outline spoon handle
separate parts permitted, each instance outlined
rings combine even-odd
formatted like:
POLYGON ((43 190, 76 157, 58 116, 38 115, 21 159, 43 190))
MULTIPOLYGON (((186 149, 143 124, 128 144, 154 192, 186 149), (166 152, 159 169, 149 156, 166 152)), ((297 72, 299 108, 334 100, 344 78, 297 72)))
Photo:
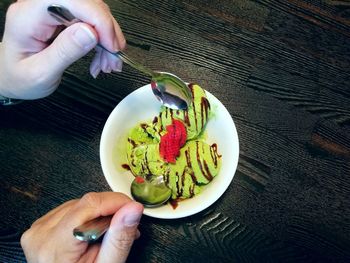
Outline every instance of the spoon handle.
POLYGON ((102 216, 89 221, 77 227, 73 230, 73 234, 78 240, 90 242, 98 240, 108 229, 112 218, 112 216, 102 216))
MULTIPOLYGON (((68 9, 62 6, 53 4, 54 5, 50 5, 47 9, 48 13, 58 21, 67 27, 73 24, 81 21, 75 17, 74 16, 68 9)), ((99 43, 96 45, 98 46, 109 53, 119 57, 120 58, 127 64, 149 76, 153 77, 157 75, 157 73, 150 69, 136 62, 128 57, 125 53, 121 51, 115 52, 110 51, 104 47, 104 46, 99 43)))
POLYGON ((129 57, 123 52, 122 51, 114 52, 109 51, 101 45, 99 43, 98 46, 110 53, 114 55, 118 56, 126 63, 132 67, 136 69, 153 78, 154 77, 158 74, 157 73, 150 69, 136 62, 129 57))

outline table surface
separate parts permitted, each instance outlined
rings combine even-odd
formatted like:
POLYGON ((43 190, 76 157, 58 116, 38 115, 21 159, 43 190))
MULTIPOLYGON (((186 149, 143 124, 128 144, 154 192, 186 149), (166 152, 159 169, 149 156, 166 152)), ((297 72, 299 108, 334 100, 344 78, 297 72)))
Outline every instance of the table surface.
MULTIPOLYGON (((130 262, 343 262, 350 261, 350 7, 347 1, 244 0, 230 1, 185 0, 181 1, 133 0, 115 1, 107 0, 112 12, 119 22, 128 41, 128 54, 150 67, 174 73, 189 82, 196 82, 216 96, 227 108, 236 125, 240 142, 240 151, 238 167, 232 182, 223 196, 209 208, 193 216, 175 220, 165 220, 143 217, 140 227, 141 237, 134 245, 129 258, 130 262)), ((93 54, 89 54, 67 70, 57 91, 45 99, 25 102, 16 106, 0 108, 0 148, 1 174, 0 197, 1 209, 0 262, 19 262, 25 260, 18 241, 21 234, 37 218, 67 200, 80 197, 90 191, 110 191, 103 175, 99 158, 99 142, 104 123, 115 106, 128 94, 149 82, 148 78, 125 65, 121 74, 102 74, 96 80, 89 76, 88 67, 93 54)), ((0 2, 0 29, 2 34, 8 0, 0 2)))

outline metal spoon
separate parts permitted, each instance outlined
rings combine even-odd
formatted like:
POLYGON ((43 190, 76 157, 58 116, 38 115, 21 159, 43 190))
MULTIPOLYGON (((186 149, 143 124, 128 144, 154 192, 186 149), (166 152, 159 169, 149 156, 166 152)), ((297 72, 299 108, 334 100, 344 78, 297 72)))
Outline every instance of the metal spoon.
MULTIPOLYGON (((167 107, 174 109, 186 109, 191 104, 192 100, 192 95, 191 91, 184 81, 183 81, 178 77, 170 73, 162 72, 156 72, 136 62, 129 58, 126 54, 121 51, 115 52, 110 51, 100 44, 98 44, 99 47, 114 55, 119 57, 126 63, 145 74, 150 76, 152 80, 151 84, 153 93, 161 103, 167 107)), ((74 17, 70 11, 64 7, 59 5, 50 5, 47 10, 57 21, 68 27, 69 26, 77 22, 80 22, 80 20, 74 17)))
POLYGON ((97 240, 108 230, 112 217, 113 216, 102 216, 89 221, 73 229, 73 234, 79 241, 93 242, 97 240))
POLYGON ((163 176, 153 177, 155 176, 148 176, 145 178, 138 176, 136 176, 131 185, 131 193, 134 199, 142 204, 146 207, 150 208, 159 206, 163 204, 168 201, 171 196, 172 192, 170 188, 165 184, 163 176))
MULTIPOLYGON (((134 199, 139 202, 143 204, 146 208, 152 208, 157 207, 167 202, 170 198, 172 193, 170 188, 165 184, 163 176, 154 177, 150 176, 145 178, 141 177, 135 177, 131 185, 131 193, 134 199)), ((103 217, 100 217, 87 222, 73 230, 73 235, 81 241, 92 242, 97 240, 108 230, 112 216, 107 216, 103 217)))

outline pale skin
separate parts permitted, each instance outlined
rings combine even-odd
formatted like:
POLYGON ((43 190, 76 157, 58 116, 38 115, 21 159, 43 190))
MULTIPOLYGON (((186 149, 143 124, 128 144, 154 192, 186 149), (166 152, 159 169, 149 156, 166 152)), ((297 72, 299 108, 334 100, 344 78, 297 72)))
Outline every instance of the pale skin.
MULTIPOLYGON (((10 6, 7 13, 4 33, 0 47, 0 95, 11 98, 20 99, 36 99, 46 97, 55 91, 59 84, 64 70, 74 62, 96 47, 98 41, 110 51, 117 51, 125 48, 126 42, 120 27, 112 15, 108 6, 101 0, 20 0, 10 6), (51 4, 59 4, 69 9, 73 15, 83 22, 72 25, 61 32, 51 44, 51 39, 61 24, 48 14, 47 7, 51 4)), ((90 66, 90 74, 96 78, 100 71, 107 73, 114 71, 121 71, 122 65, 121 60, 105 51, 98 48, 96 54, 90 66)))
POLYGON ((102 193, 88 193, 78 200, 71 200, 54 209, 33 223, 31 227, 22 235, 21 242, 28 263, 67 262, 73 263, 78 262, 114 263, 125 262, 133 243, 139 236, 138 225, 143 212, 143 205, 133 201, 124 194, 111 192, 104 192, 102 193), (83 223, 100 216, 114 215, 111 224, 101 243, 90 245, 85 242, 77 240, 73 235, 73 229, 83 223))
MULTIPOLYGON (((63 72, 73 63, 95 48, 98 42, 111 51, 124 50, 126 42, 120 27, 111 13, 108 6, 101 0, 18 0, 9 7, 6 18, 4 34, 0 44, 0 95, 8 98, 31 100, 45 97, 53 93, 59 85, 63 72), (59 23, 47 13, 47 7, 52 4, 59 4, 69 9, 73 15, 81 21, 61 31, 59 23)), ((138 225, 143 212, 143 206, 120 193, 106 192, 104 193, 90 193, 77 200, 71 200, 54 209, 36 221, 22 236, 21 243, 28 263, 55 262, 115 262, 125 262, 135 239, 139 237, 138 225), (72 233, 73 229, 91 219, 108 215, 113 215, 110 228, 106 233, 101 243, 90 245, 75 238, 72 233)), ((96 49, 96 54, 90 66, 90 74, 96 78, 100 71, 107 73, 114 71, 121 71, 122 63, 120 59, 100 49, 96 49)))

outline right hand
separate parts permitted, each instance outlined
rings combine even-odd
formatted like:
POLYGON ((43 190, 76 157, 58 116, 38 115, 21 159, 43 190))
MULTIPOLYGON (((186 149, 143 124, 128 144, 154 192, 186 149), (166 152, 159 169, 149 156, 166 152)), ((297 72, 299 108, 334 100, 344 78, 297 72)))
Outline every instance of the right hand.
POLYGON ((54 209, 33 223, 30 229, 22 235, 21 242, 28 263, 67 262, 73 263, 80 262, 87 262, 116 263, 125 262, 127 258, 132 245, 135 239, 139 237, 138 224, 143 212, 143 206, 123 194, 114 192, 106 192, 102 193, 89 193, 85 195, 79 200, 71 200, 54 209), (110 226, 103 239, 102 244, 97 243, 90 245, 86 242, 80 241, 73 236, 73 229, 78 226, 88 221, 101 216, 113 215, 110 226))

